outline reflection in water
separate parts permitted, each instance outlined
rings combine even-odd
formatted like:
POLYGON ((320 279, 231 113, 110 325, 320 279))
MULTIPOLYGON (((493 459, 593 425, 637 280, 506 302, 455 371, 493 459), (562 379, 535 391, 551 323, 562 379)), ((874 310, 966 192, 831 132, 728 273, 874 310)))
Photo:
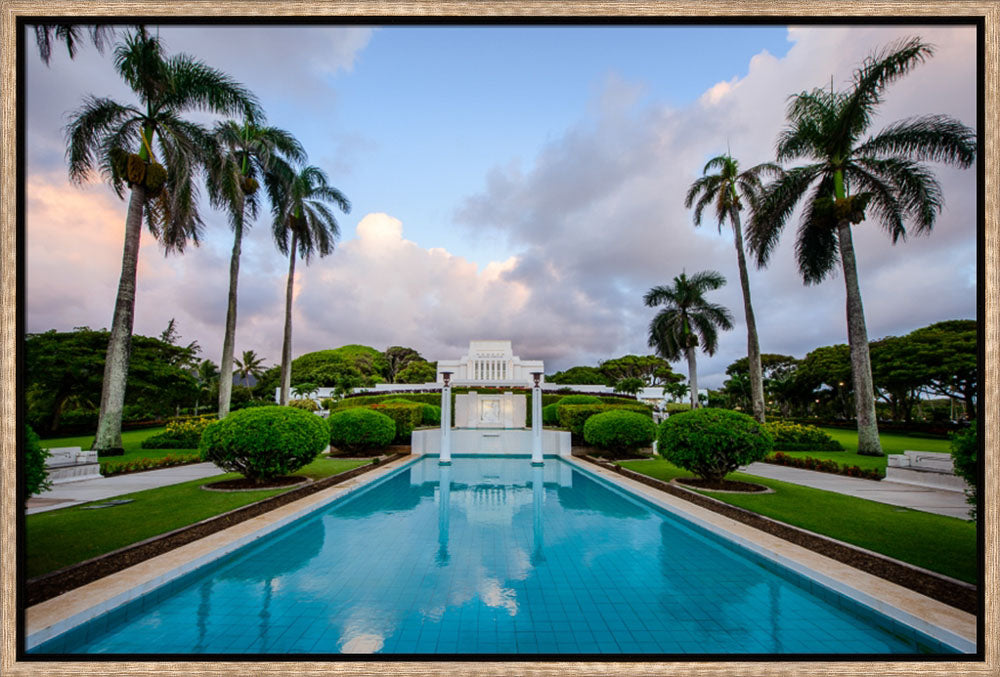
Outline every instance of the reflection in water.
POLYGON ((614 492, 610 492, 600 483, 584 474, 574 470, 571 486, 560 486, 557 491, 557 495, 560 506, 568 510, 598 512, 601 516, 624 519, 648 519, 652 516, 648 510, 619 494, 614 492))
POLYGON ((449 534, 451 481, 451 466, 444 465, 440 466, 438 518, 438 549, 435 561, 439 567, 447 565, 449 558, 448 546, 449 534))
POLYGON ((768 583, 770 607, 771 633, 774 640, 773 653, 783 653, 783 647, 779 621, 780 608, 779 604, 780 600, 780 589, 776 581, 770 579, 768 583))
POLYGON ((215 579, 209 578, 202 583, 200 587, 200 601, 197 612, 198 640, 193 650, 197 653, 205 652, 208 621, 211 609, 211 596, 213 581, 215 579))
POLYGON ((269 578, 265 581, 264 597, 262 607, 259 614, 260 622, 259 626, 260 652, 266 653, 268 649, 268 634, 270 627, 270 608, 273 590, 273 579, 269 578))
POLYGON ((544 486, 544 467, 539 465, 533 465, 532 470, 533 522, 533 548, 531 558, 531 563, 536 566, 545 561, 543 549, 543 508, 545 491, 544 486))

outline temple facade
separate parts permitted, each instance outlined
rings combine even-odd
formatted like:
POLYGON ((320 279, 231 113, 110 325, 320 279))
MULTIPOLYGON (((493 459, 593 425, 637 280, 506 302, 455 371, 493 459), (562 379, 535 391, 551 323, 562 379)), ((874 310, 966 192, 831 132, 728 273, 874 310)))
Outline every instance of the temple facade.
POLYGON ((533 385, 533 372, 543 373, 542 382, 544 382, 544 363, 540 360, 523 360, 512 353, 512 343, 508 340, 472 340, 466 355, 456 360, 439 360, 437 366, 436 384, 444 384, 443 372, 451 372, 451 385, 518 386, 529 387, 533 385))

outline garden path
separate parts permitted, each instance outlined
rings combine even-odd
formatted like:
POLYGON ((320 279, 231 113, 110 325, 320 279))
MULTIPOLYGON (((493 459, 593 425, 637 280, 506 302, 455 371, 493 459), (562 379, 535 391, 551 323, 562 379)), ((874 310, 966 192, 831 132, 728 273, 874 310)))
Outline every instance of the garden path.
POLYGON ((970 506, 966 503, 964 492, 948 491, 883 480, 879 481, 844 476, 766 463, 756 462, 741 470, 749 474, 879 502, 968 520, 970 506))
POLYGON ((223 474, 224 472, 210 462, 199 463, 95 479, 70 482, 53 486, 50 490, 42 492, 28 500, 26 514, 31 514, 109 498, 135 492, 223 474))

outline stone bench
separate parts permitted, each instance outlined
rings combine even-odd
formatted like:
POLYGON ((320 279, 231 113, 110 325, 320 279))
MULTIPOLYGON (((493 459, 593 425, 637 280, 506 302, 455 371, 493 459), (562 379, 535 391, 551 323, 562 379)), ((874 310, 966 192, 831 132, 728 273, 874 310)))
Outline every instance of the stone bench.
POLYGON ((48 478, 54 485, 76 481, 101 478, 97 450, 91 450, 84 451, 80 447, 49 448, 49 456, 46 460, 46 469, 48 478))
POLYGON ((906 450, 903 454, 891 454, 887 456, 886 481, 901 483, 948 491, 963 492, 967 490, 968 486, 964 479, 954 474, 953 460, 950 453, 915 451, 906 450))

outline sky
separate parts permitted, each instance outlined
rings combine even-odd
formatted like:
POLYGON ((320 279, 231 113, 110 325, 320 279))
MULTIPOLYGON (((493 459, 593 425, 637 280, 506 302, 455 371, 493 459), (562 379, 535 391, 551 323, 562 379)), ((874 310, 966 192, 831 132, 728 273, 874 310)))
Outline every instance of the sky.
MULTIPOLYGON (((649 354, 647 328, 656 311, 642 305, 644 292, 685 272, 719 270, 729 283, 709 297, 732 311, 735 328, 720 335, 717 353, 698 357, 699 386, 721 387, 726 366, 746 353, 746 332, 732 231, 707 210, 698 229, 682 202, 708 159, 728 151, 745 167, 771 160, 789 95, 819 87, 845 87, 863 58, 899 38, 916 35, 935 46, 935 56, 889 87, 871 130, 916 114, 948 114, 975 129, 977 76, 974 28, 962 26, 597 26, 185 26, 155 27, 169 54, 184 52, 230 74, 258 95, 272 125, 291 131, 353 205, 349 214, 338 214, 340 238, 333 254, 296 265, 293 355, 351 343, 412 346, 428 360, 459 358, 473 339, 511 339, 516 356, 545 360, 546 373, 629 354, 649 354)), ((26 38, 26 331, 109 327, 120 272, 126 204, 97 178, 82 187, 68 183, 64 127, 88 93, 130 103, 135 99, 113 69, 113 56, 86 45, 72 61, 58 45, 49 66, 42 64, 30 31, 26 38)), ((930 165, 942 186, 945 204, 932 234, 893 244, 876 222, 864 222, 853 232, 870 339, 903 334, 936 321, 976 317, 976 170, 930 165)), ((134 332, 155 337, 175 318, 182 342, 198 341, 202 357, 218 361, 222 347, 232 234, 225 216, 202 201, 205 238, 182 255, 167 255, 147 230, 141 238, 134 332)), ((795 214, 765 269, 750 268, 750 283, 762 352, 795 355, 847 340, 843 278, 839 271, 820 284, 804 286, 794 261, 795 214)), ((255 350, 270 366, 280 360, 288 261, 276 251, 265 210, 243 242, 236 351, 255 350)), ((209 124, 215 117, 195 112, 190 119, 209 124)))

